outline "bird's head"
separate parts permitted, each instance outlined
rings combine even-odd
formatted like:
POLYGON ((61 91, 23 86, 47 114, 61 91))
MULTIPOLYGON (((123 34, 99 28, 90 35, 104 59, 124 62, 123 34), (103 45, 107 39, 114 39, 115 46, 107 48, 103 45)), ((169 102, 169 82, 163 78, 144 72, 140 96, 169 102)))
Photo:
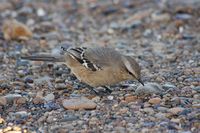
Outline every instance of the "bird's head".
POLYGON ((133 80, 138 80, 143 86, 144 84, 141 79, 141 67, 139 65, 132 57, 128 56, 124 56, 122 59, 125 69, 126 73, 126 77, 127 75, 128 79, 133 80))

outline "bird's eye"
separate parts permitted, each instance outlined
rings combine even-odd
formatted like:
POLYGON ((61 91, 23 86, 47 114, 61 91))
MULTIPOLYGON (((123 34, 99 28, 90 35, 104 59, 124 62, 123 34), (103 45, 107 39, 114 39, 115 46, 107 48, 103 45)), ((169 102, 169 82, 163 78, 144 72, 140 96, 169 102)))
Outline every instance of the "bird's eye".
POLYGON ((129 71, 128 70, 129 75, 132 75, 130 76, 135 77, 135 75, 129 71))
POLYGON ((134 75, 132 73, 128 71, 129 74, 132 75, 134 75))
POLYGON ((127 71, 129 75, 133 76, 133 75, 127 68, 126 71, 127 71))
POLYGON ((125 70, 129 73, 128 74, 134 77, 136 76, 127 69, 125 70))

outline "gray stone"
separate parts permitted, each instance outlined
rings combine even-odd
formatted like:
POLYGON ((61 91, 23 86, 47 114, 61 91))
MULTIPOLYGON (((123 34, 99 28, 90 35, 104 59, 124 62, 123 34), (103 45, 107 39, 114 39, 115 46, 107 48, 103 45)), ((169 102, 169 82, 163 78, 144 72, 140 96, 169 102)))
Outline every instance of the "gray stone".
POLYGON ((164 83, 166 84, 162 85, 162 88, 165 90, 173 89, 177 87, 176 86, 170 83, 164 83))
POLYGON ((161 94, 165 91, 164 90, 159 84, 155 83, 148 83, 143 86, 141 84, 136 90, 136 92, 135 90, 136 95, 142 95, 157 94, 161 94))
POLYGON ((53 81, 53 78, 51 78, 48 76, 43 76, 45 77, 41 77, 39 78, 34 80, 34 84, 38 85, 36 86, 41 86, 45 84, 47 84, 49 88, 53 88, 53 86, 51 82, 52 79, 53 81))
POLYGON ((67 86, 63 83, 59 83, 55 84, 55 89, 62 90, 63 89, 67 89, 67 86))
POLYGON ((164 107, 158 107, 157 110, 164 113, 165 112, 167 112, 168 108, 164 107))
POLYGON ((155 118, 156 117, 160 119, 166 119, 166 117, 165 113, 158 112, 160 113, 155 114, 155 118))
POLYGON ((197 86, 192 89, 196 91, 199 93, 200 93, 200 86, 197 86))
POLYGON ((49 94, 44 97, 44 100, 48 102, 49 101, 53 101, 55 98, 54 94, 52 93, 49 94))
POLYGON ((7 98, 6 99, 8 103, 10 103, 15 99, 19 99, 17 98, 23 97, 19 94, 9 94, 3 97, 7 98))
POLYGON ((10 115, 12 120, 21 119, 26 119, 28 116, 29 115, 28 112, 24 111, 21 111, 17 112, 14 113, 12 112, 8 114, 10 115))

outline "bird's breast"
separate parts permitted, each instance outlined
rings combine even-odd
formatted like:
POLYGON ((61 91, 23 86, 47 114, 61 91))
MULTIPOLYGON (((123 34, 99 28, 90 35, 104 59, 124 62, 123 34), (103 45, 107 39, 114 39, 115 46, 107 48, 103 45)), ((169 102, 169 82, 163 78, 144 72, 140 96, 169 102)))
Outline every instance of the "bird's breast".
POLYGON ((97 71, 93 71, 89 70, 82 66, 77 66, 79 67, 72 67, 71 70, 74 75, 82 82, 86 83, 91 86, 95 87, 109 85, 115 84, 120 82, 124 80, 123 76, 119 73, 117 72, 119 71, 114 71, 109 69, 105 69, 97 71))

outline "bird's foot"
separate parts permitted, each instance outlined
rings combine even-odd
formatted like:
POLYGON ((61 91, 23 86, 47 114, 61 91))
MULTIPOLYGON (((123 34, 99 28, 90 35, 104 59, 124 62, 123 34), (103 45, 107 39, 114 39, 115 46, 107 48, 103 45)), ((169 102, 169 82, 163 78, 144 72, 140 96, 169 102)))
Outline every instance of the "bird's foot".
POLYGON ((88 89, 93 93, 98 96, 104 96, 108 95, 112 93, 112 91, 109 87, 105 86, 103 86, 104 90, 100 89, 97 91, 98 90, 94 90, 96 89, 90 86, 87 86, 88 89))
POLYGON ((103 86, 105 89, 106 93, 107 93, 111 94, 112 92, 112 91, 109 87, 105 86, 103 86))
POLYGON ((91 92, 92 92, 96 95, 99 96, 107 96, 107 95, 111 94, 112 90, 109 89, 101 90, 96 91, 94 88, 90 88, 91 92))
POLYGON ((94 89, 95 88, 89 87, 88 88, 89 90, 96 95, 99 95, 99 92, 94 89))

